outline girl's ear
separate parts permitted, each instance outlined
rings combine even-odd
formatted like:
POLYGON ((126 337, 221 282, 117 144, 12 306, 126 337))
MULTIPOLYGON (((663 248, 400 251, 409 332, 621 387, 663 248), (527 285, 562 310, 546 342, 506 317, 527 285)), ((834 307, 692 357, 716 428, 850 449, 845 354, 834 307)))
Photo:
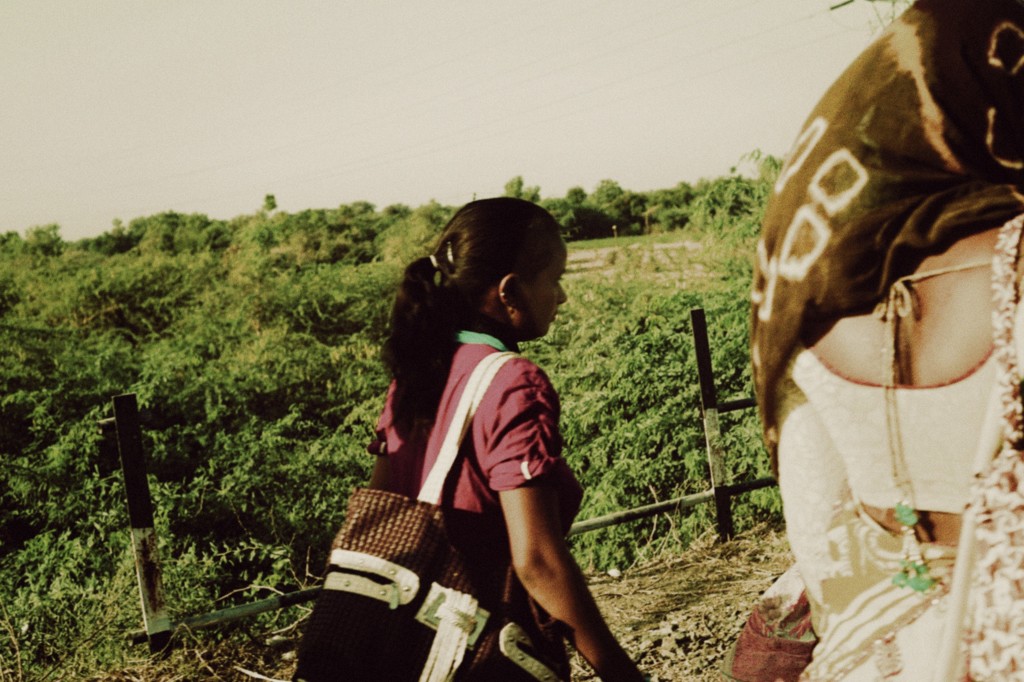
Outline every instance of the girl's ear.
POLYGON ((499 302, 507 309, 516 308, 518 303, 516 293, 518 289, 518 276, 514 273, 509 273, 500 280, 498 287, 499 302))

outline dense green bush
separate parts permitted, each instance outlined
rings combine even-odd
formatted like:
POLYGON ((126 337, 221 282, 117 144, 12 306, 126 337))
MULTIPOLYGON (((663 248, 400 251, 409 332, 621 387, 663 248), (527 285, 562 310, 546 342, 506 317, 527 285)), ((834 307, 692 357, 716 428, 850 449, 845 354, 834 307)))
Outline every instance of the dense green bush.
MULTIPOLYGON (((134 220, 94 239, 65 244, 54 225, 0 237, 0 338, 8 351, 0 357, 0 576, 0 679, 76 679, 124 664, 124 634, 140 625, 117 451, 103 446, 98 421, 110 415, 110 396, 135 393, 144 414, 143 436, 172 619, 316 582, 351 489, 367 479, 372 458, 365 453, 389 380, 379 356, 395 286, 404 263, 425 253, 453 209, 433 202, 414 210, 400 205, 378 210, 364 203, 286 215, 266 201, 261 211, 225 222, 171 212, 134 220)), ((641 194, 604 180, 590 195, 575 187, 562 199, 544 199, 570 236, 609 236, 611 224, 623 235, 672 231, 695 249, 676 248, 676 261, 666 263, 656 241, 629 239, 601 242, 608 248, 597 267, 569 273, 569 299, 550 335, 524 349, 548 371, 561 394, 567 458, 586 488, 582 518, 702 491, 708 484, 689 313, 697 305, 707 310, 720 394, 747 395, 747 291, 756 229, 774 167, 768 158, 763 178, 730 177, 641 194)), ((573 549, 585 566, 621 566, 666 549, 680 551, 712 522, 707 505, 692 510, 576 536, 573 549)), ((737 480, 765 475, 767 466, 752 410, 725 421, 729 474, 737 480)), ((778 513, 777 496, 766 491, 736 500, 740 528, 778 513)), ((280 625, 295 615, 278 611, 255 622, 280 625)), ((508 191, 536 194, 519 179, 508 191)))

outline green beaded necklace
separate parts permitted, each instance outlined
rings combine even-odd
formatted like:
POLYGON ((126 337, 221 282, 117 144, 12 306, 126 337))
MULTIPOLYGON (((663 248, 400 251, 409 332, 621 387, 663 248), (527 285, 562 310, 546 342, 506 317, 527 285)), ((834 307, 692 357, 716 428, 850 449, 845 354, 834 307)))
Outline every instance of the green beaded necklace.
POLYGON ((888 297, 876 307, 875 314, 885 324, 886 340, 882 355, 887 379, 885 386, 886 418, 893 477, 895 483, 904 497, 894 507, 894 518, 900 523, 904 557, 900 562, 900 570, 892 577, 892 583, 900 587, 907 587, 918 593, 925 593, 938 583, 931 573, 922 553, 915 529, 920 520, 913 498, 913 490, 907 469, 899 428, 899 418, 896 400, 896 367, 897 319, 910 316, 917 318, 920 313, 917 295, 912 289, 914 282, 937 276, 991 265, 991 261, 983 260, 920 272, 897 279, 890 287, 888 297))
POLYGON ((919 276, 911 275, 897 280, 891 285, 887 299, 877 307, 875 313, 885 324, 886 340, 882 354, 887 379, 884 388, 886 408, 886 428, 892 465, 893 480, 905 497, 894 506, 894 516, 901 526, 903 557, 900 561, 900 569, 892 578, 892 583, 899 587, 907 587, 918 593, 924 593, 936 584, 922 555, 915 528, 920 520, 913 501, 913 491, 907 470, 899 427, 899 418, 896 400, 896 371, 897 317, 917 316, 918 312, 916 295, 910 287, 919 276))

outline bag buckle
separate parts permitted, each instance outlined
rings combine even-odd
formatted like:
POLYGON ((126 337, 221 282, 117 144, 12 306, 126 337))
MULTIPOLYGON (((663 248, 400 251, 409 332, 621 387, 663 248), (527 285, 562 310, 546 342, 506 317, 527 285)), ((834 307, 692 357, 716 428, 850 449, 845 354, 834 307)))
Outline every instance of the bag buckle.
POLYGON ((458 594, 458 591, 444 587, 435 582, 431 586, 427 596, 416 615, 415 619, 434 630, 438 630, 444 617, 456 623, 458 628, 467 633, 467 647, 471 649, 479 638, 490 615, 488 611, 478 606, 472 613, 464 611, 454 611, 449 607, 445 606, 450 594, 458 594))
POLYGON ((507 657, 510 661, 522 669, 534 678, 542 682, 558 682, 558 676, 550 668, 527 651, 523 646, 532 647, 532 642, 523 628, 514 622, 510 622, 503 627, 499 634, 499 646, 501 653, 507 657))
POLYGON ((394 609, 413 600, 419 589, 419 577, 411 570, 382 558, 366 553, 340 549, 336 549, 331 552, 330 565, 340 570, 328 573, 323 584, 324 589, 343 591, 362 595, 388 603, 390 609, 394 609))

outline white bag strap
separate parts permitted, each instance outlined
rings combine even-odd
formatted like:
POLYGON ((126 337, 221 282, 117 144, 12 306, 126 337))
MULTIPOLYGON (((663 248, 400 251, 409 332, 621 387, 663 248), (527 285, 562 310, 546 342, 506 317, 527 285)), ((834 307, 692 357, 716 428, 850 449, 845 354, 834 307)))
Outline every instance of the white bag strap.
POLYGON ((432 504, 439 504, 447 476, 455 462, 463 439, 469 428, 473 416, 499 369, 509 360, 518 356, 512 352, 491 353, 479 363, 470 376, 464 389, 436 460, 418 496, 418 500, 432 504))

